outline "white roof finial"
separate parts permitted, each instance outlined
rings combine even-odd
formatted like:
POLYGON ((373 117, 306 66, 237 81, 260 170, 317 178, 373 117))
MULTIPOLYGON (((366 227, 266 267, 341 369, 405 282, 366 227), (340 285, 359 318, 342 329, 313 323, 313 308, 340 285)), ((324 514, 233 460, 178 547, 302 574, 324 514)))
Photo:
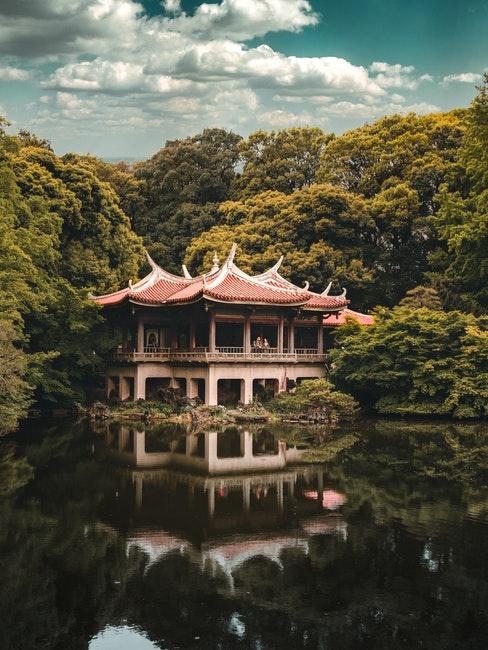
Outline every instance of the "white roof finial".
POLYGON ((220 263, 219 258, 216 251, 214 251, 214 255, 212 260, 213 264, 213 265, 210 271, 212 273, 214 273, 218 271, 220 267, 219 265, 220 263))
POLYGON ((232 267, 233 262, 236 252, 237 248, 237 244, 234 242, 229 253, 229 255, 226 262, 228 268, 232 267))
POLYGON ((147 259, 147 260, 153 271, 158 269, 159 268, 157 264, 154 261, 146 250, 145 252, 147 259))
POLYGON ((185 264, 183 264, 182 267, 183 273, 185 278, 188 279, 192 279, 192 277, 187 268, 185 264))
POLYGON ((345 298, 347 293, 347 289, 345 288, 343 288, 343 290, 339 297, 340 298, 345 298))
POLYGON ((329 283, 326 288, 321 294, 321 296, 325 297, 328 296, 330 290, 332 286, 332 282, 329 282, 329 283))

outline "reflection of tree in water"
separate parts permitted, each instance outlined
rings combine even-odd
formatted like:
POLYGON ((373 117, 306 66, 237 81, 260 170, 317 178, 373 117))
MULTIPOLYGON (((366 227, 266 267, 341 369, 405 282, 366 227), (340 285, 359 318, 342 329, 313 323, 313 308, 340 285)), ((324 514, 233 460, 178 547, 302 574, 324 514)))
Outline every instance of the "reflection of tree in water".
POLYGON ((310 536, 307 547, 285 548, 275 560, 256 554, 227 571, 189 544, 182 550, 175 549, 153 562, 135 547, 128 554, 124 536, 100 522, 104 499, 123 490, 120 471, 109 472, 107 465, 89 458, 90 442, 80 430, 53 433, 25 448, 25 456, 14 457, 11 446, 3 444, 0 459, 0 609, 8 614, 8 624, 0 626, 0 647, 31 650, 49 648, 66 650, 86 648, 88 638, 109 623, 137 625, 162 648, 234 648, 412 648, 483 648, 488 634, 488 550, 486 546, 486 489, 478 486, 484 466, 460 472, 459 458, 473 450, 481 434, 477 427, 455 431, 460 447, 441 441, 442 429, 418 430, 384 422, 371 431, 367 441, 345 451, 326 467, 331 484, 348 495, 342 511, 348 522, 347 537, 323 534, 310 536), (437 474, 449 472, 450 463, 458 468, 452 481, 437 474), (428 451, 437 439, 438 449, 428 451))

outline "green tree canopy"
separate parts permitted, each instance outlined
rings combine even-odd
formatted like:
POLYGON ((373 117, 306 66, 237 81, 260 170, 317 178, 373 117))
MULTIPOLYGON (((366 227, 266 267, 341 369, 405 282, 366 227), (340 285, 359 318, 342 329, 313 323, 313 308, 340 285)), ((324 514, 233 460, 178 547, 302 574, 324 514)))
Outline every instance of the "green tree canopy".
POLYGON ((365 250, 371 237, 372 220, 368 215, 365 201, 360 197, 329 185, 313 185, 288 195, 278 192, 269 191, 241 201, 229 201, 220 205, 223 224, 215 226, 192 241, 187 250, 186 263, 195 270, 208 270, 214 249, 222 258, 227 255, 232 241, 239 243, 238 262, 242 269, 251 272, 260 272, 276 262, 281 254, 286 255, 282 273, 297 283, 302 284, 309 279, 313 288, 323 290, 331 278, 339 289, 345 285, 355 291, 358 298, 360 291, 372 283, 373 276, 364 263, 365 250))
POLYGON ((444 247, 433 254, 431 260, 435 270, 432 277, 449 307, 465 309, 479 314, 488 312, 488 74, 485 74, 484 81, 466 116, 467 130, 459 156, 459 162, 449 175, 438 196, 440 207, 433 221, 444 247))
POLYGON ((327 143, 331 141, 334 136, 330 134, 326 134, 318 127, 293 127, 287 129, 269 132, 261 130, 253 133, 240 143, 239 150, 243 166, 242 174, 235 181, 235 191, 238 198, 245 198, 269 190, 274 190, 288 194, 316 182, 316 177, 320 162, 320 157, 327 143))
POLYGON ((443 312, 422 308, 413 310, 408 307, 398 307, 391 310, 377 309, 373 326, 363 327, 350 320, 335 333, 339 345, 332 353, 334 379, 338 385, 352 393, 365 405, 373 406, 379 413, 419 415, 447 415, 457 417, 488 417, 488 319, 458 312, 443 312))
POLYGON ((143 206, 133 217, 133 223, 136 230, 143 237, 149 252, 155 256, 162 265, 173 271, 179 270, 185 249, 191 238, 204 230, 209 219, 218 218, 219 214, 214 208, 215 204, 227 199, 236 174, 236 167, 239 156, 238 147, 241 137, 224 129, 204 129, 201 134, 181 140, 168 141, 162 149, 147 161, 136 166, 135 176, 141 183, 143 206))

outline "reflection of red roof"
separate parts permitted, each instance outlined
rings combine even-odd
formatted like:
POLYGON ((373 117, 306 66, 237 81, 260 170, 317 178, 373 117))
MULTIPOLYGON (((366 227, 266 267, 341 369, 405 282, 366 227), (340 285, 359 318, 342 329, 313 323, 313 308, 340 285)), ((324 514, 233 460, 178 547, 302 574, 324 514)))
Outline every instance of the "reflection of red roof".
POLYGON ((95 301, 102 305, 117 305, 126 301, 155 306, 193 302, 203 298, 217 302, 298 306, 305 310, 338 312, 344 309, 348 302, 345 297, 345 292, 339 296, 328 296, 328 290, 321 294, 309 291, 308 284, 302 288, 292 284, 277 272, 282 259, 273 267, 261 275, 250 276, 239 269, 234 263, 235 243, 228 258, 221 267, 215 266, 209 273, 192 279, 184 268, 186 276, 176 276, 165 271, 157 265, 147 256, 152 269, 150 274, 136 284, 111 294, 94 297, 95 301))
POLYGON ((354 311, 348 308, 347 308, 342 311, 336 315, 336 314, 325 316, 323 322, 324 326, 333 327, 339 326, 345 324, 347 318, 352 318, 356 320, 359 324, 364 325, 372 325, 374 321, 373 317, 369 315, 354 311))

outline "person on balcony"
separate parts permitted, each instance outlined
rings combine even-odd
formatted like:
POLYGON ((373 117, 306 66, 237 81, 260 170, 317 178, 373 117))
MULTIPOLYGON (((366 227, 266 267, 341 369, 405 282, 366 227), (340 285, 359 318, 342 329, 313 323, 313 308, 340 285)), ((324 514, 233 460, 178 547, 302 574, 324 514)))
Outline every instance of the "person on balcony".
POLYGON ((268 338, 264 338, 263 344, 263 348, 265 352, 269 352, 270 350, 270 345, 268 340, 266 339, 268 338))

